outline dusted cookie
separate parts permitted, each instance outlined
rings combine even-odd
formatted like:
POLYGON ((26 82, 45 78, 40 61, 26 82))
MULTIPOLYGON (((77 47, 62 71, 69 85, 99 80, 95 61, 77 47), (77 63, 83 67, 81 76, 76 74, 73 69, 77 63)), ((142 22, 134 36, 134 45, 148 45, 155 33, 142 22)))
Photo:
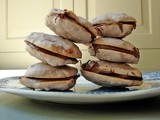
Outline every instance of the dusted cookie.
POLYGON ((77 43, 85 43, 83 44, 89 43, 96 37, 97 33, 96 29, 93 27, 91 23, 90 23, 85 19, 81 17, 75 15, 72 11, 56 9, 52 9, 50 13, 47 15, 46 20, 46 25, 56 34, 77 43))
POLYGON ((82 64, 81 68, 81 72, 84 77, 88 80, 98 85, 106 87, 121 87, 134 86, 138 86, 142 84, 143 83, 142 79, 142 75, 140 71, 138 69, 130 67, 130 66, 124 63, 114 63, 103 61, 89 61, 86 63, 82 64))
POLYGON ((68 40, 58 36, 50 35, 43 33, 39 33, 33 32, 35 33, 32 33, 27 37, 25 41, 26 43, 26 50, 33 56, 40 60, 49 64, 53 66, 60 66, 68 64, 75 64, 78 62, 76 58, 81 58, 82 56, 82 54, 78 47, 75 44, 68 40))
POLYGON ((133 29, 137 28, 136 27, 136 21, 133 17, 126 15, 128 14, 122 13, 107 13, 107 14, 100 16, 97 17, 92 20, 92 22, 97 31, 99 36, 106 37, 123 38, 132 33, 133 29))
POLYGON ((75 85, 76 81, 76 79, 80 76, 76 74, 78 73, 78 71, 77 69, 69 66, 62 66, 54 67, 44 63, 39 63, 29 66, 24 76, 20 79, 20 83, 26 86, 27 87, 35 89, 46 90, 67 90, 71 88, 75 85))
POLYGON ((120 39, 110 38, 98 38, 94 40, 92 44, 89 48, 89 51, 91 55, 96 57, 101 60, 109 61, 114 62, 122 62, 135 64, 138 63, 140 57, 139 53, 139 49, 134 46, 130 43, 126 41, 118 40, 120 39))

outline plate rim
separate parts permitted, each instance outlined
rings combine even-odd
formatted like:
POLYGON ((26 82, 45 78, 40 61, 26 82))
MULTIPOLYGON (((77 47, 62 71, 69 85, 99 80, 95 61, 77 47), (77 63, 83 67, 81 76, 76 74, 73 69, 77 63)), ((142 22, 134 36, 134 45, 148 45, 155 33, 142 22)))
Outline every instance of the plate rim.
MULTIPOLYGON (((148 98, 160 95, 160 86, 158 86, 158 87, 146 89, 137 90, 133 91, 118 92, 112 93, 107 93, 107 92, 100 94, 92 94, 90 93, 88 94, 84 92, 72 92, 54 91, 48 91, 50 92, 44 91, 36 91, 28 89, 6 88, 0 87, 0 91, 25 97, 29 96, 28 98, 30 98, 35 99, 30 96, 34 96, 50 97, 54 97, 69 98, 74 98, 72 97, 80 98, 84 98, 92 100, 90 101, 85 101, 87 102, 82 101, 83 104, 88 103, 102 103, 101 101, 95 102, 91 99, 96 98, 97 100, 104 99, 102 100, 106 99, 107 100, 102 102, 117 102, 126 101, 135 100, 139 99, 148 98), (116 99, 114 98, 119 98, 119 99, 112 101, 112 99, 116 99), (150 94, 149 95, 149 96, 146 95, 150 94), (136 97, 139 96, 139 98, 136 97), (128 99, 125 99, 126 98, 128 99)), ((8 79, 13 78, 15 79, 17 77, 17 78, 20 76, 15 76, 13 77, 9 77, 1 79, 0 80, 8 79)), ((81 101, 75 101, 75 104, 81 104, 81 101)), ((58 103, 71 103, 67 101, 68 102, 63 101, 58 103)), ((49 102, 58 102, 53 100, 49 102)), ((148 81, 149 80, 145 81, 148 82, 148 81)))

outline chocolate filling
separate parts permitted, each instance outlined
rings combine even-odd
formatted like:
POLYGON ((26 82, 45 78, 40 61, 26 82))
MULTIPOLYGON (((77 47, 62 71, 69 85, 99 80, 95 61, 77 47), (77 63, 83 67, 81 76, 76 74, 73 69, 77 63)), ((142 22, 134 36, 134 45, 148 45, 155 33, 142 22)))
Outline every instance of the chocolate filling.
POLYGON ((93 64, 91 67, 88 63, 90 62, 89 60, 88 62, 82 65, 82 69, 86 71, 93 72, 99 74, 108 76, 121 78, 129 80, 137 80, 141 81, 142 79, 142 77, 133 76, 118 74, 119 73, 114 73, 114 71, 107 71, 99 70, 98 68, 99 64, 96 62, 94 61, 90 61, 93 62, 93 64))
POLYGON ((113 73, 109 73, 99 72, 99 74, 110 76, 115 77, 126 79, 133 80, 137 80, 141 81, 142 79, 142 77, 132 76, 124 75, 113 73))
POLYGON ((134 47, 133 51, 124 49, 123 48, 119 48, 114 46, 105 45, 97 44, 92 44, 93 48, 94 46, 95 54, 97 50, 100 49, 105 49, 112 50, 125 53, 128 54, 134 55, 137 59, 138 58, 140 57, 139 52, 135 47, 134 47))
POLYGON ((93 25, 100 35, 104 35, 103 34, 100 28, 102 27, 100 26, 107 25, 105 26, 109 25, 116 24, 118 25, 120 30, 121 30, 122 33, 123 31, 123 24, 126 24, 133 25, 134 30, 136 27, 136 22, 117 22, 115 23, 108 24, 104 23, 98 24, 93 25))
MULTIPOLYGON (((76 20, 68 15, 69 13, 68 12, 64 12, 64 14, 61 14, 61 13, 57 15, 56 19, 55 17, 55 23, 58 17, 60 17, 62 19, 67 18, 74 22, 85 29, 87 31, 91 34, 91 38, 93 42, 94 38, 96 38, 96 36, 86 27, 77 22, 76 20)), ((63 11, 68 11, 66 9, 63 11)))
POLYGON ((69 57, 58 54, 45 49, 39 47, 27 41, 25 41, 27 45, 28 45, 32 48, 44 53, 50 55, 58 57, 62 59, 69 59, 73 61, 78 62, 78 60, 74 58, 69 57))
POLYGON ((25 77, 31 79, 40 80, 45 82, 46 81, 62 81, 66 80, 75 79, 75 80, 79 77, 81 76, 78 74, 73 76, 62 78, 41 78, 29 77, 25 77))

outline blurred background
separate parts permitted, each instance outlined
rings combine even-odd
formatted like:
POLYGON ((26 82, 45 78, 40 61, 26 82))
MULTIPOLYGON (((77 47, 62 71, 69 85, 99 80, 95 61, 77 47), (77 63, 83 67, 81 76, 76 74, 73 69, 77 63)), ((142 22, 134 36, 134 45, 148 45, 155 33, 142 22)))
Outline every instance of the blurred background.
MULTIPOLYGON (((130 42, 134 45, 140 49, 141 56, 140 61, 137 65, 132 65, 143 71, 153 71, 160 70, 160 9, 159 4, 160 6, 160 0, 0 0, 0 69, 25 69, 30 65, 39 61, 28 54, 25 50, 25 46, 24 41, 26 36, 33 32, 43 32, 51 34, 55 34, 45 26, 45 16, 47 15, 51 8, 55 8, 66 9, 74 11, 77 15, 81 16, 91 21, 91 19, 99 15, 101 15, 107 12, 123 12, 129 14, 137 19, 137 28, 133 31, 134 32, 123 40, 125 40, 130 42)), ((87 47, 83 45, 78 45, 82 51, 83 55, 82 61, 85 62, 89 59, 92 59, 88 53, 87 47)), ((79 67, 79 64, 75 65, 79 67)))

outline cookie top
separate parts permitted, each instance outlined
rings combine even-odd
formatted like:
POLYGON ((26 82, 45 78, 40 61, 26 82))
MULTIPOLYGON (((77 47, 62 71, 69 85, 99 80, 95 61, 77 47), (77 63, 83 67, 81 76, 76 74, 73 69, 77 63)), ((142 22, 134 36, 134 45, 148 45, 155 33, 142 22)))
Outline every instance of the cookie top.
POLYGON ((73 58, 81 58, 82 56, 82 54, 77 45, 76 45, 70 41, 61 37, 55 35, 51 35, 43 33, 34 32, 30 34, 26 39, 26 41, 27 41, 35 45, 36 46, 52 52, 62 55, 73 58))
POLYGON ((106 13, 106 14, 99 16, 98 16, 92 20, 92 24, 108 23, 123 22, 135 22, 136 24, 136 19, 131 16, 128 15, 124 13, 106 13))
POLYGON ((88 62, 82 65, 82 69, 97 73, 104 74, 116 74, 121 75, 125 77, 126 75, 126 77, 130 76, 135 77, 142 77, 142 75, 140 71, 138 69, 130 67, 128 64, 122 63, 115 63, 104 61, 95 61, 91 60, 93 61, 88 61, 88 62))
POLYGON ((78 16, 71 11, 64 9, 66 10, 56 9, 52 9, 49 13, 46 18, 46 26, 47 26, 54 32, 58 35, 68 39, 72 41, 72 42, 81 43, 88 43, 92 41, 92 38, 95 38, 97 36, 97 32, 96 30, 89 21, 83 18, 78 16))
POLYGON ((92 34, 96 36, 97 34, 96 30, 94 28, 91 23, 87 20, 81 17, 76 15, 76 14, 69 10, 65 9, 63 10, 54 8, 54 10, 53 8, 50 12, 50 14, 58 15, 56 14, 66 15, 70 18, 74 20, 76 23, 81 25, 86 28, 91 32, 92 32, 92 34))
POLYGON ((97 38, 93 41, 93 43, 91 44, 96 45, 106 45, 120 48, 128 50, 135 51, 135 50, 139 51, 138 48, 137 48, 133 45, 130 43, 126 41, 115 38, 106 38, 108 37, 104 38, 101 37, 97 38))
POLYGON ((76 68, 70 66, 64 65, 66 66, 62 66, 54 67, 49 65, 45 63, 41 63, 43 62, 39 63, 29 66, 24 76, 26 77, 37 78, 64 78, 73 76, 77 75, 78 71, 76 68))

